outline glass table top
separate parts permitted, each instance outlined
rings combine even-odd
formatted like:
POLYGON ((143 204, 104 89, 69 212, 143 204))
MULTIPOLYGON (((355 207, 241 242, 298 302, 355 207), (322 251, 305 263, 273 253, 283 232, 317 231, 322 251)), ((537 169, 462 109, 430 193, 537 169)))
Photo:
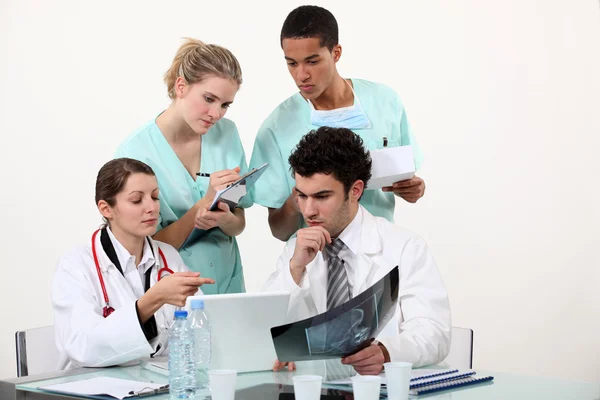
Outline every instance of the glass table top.
MULTIPOLYGON (((495 378, 492 382, 413 398, 465 400, 484 399, 488 400, 501 399, 507 399, 518 400, 523 399, 600 400, 600 382, 596 383, 567 381, 550 378, 536 377, 513 374, 478 371, 477 376, 491 375, 495 378)), ((128 367, 115 367, 98 370, 88 370, 82 369, 80 374, 17 384, 16 389, 21 391, 36 392, 41 392, 38 387, 101 376, 157 383, 168 383, 168 376, 135 365, 128 367)), ((292 385, 292 376, 299 374, 312 374, 323 375, 321 362, 297 362, 297 371, 291 372, 287 371, 273 372, 269 371, 237 374, 237 390, 265 383, 274 383, 282 385, 292 385)), ((196 400, 209 398, 210 393, 207 389, 196 394, 196 400)), ((168 394, 145 397, 149 399, 163 400, 169 398, 168 394)))

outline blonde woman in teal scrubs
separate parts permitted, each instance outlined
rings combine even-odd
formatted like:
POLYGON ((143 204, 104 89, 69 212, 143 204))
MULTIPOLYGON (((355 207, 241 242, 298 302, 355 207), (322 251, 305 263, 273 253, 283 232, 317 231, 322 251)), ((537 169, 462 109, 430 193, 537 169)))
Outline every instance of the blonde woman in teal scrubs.
POLYGON ((231 51, 217 45, 205 44, 195 39, 186 39, 177 52, 170 68, 164 77, 172 103, 166 110, 128 137, 118 148, 116 157, 135 158, 151 166, 156 174, 160 191, 160 218, 155 239, 169 244, 178 249, 187 267, 193 271, 200 272, 202 277, 215 279, 216 283, 204 290, 205 294, 245 292, 245 288, 241 258, 235 237, 245 229, 244 209, 253 205, 250 196, 245 196, 237 208, 230 210, 226 204, 219 203, 219 211, 208 211, 217 190, 236 180, 247 171, 246 157, 235 124, 224 117, 242 82, 241 67, 231 51), (201 229, 197 240, 187 240, 194 229, 201 229), (210 176, 197 176, 198 172, 210 176))

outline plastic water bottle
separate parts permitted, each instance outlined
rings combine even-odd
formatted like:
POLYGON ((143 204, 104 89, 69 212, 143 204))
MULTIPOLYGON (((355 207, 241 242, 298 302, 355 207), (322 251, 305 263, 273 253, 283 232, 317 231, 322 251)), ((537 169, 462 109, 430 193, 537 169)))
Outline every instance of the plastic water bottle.
POLYGON ((191 301, 191 305, 190 324, 194 332, 195 345, 194 349, 196 376, 196 389, 203 389, 208 387, 209 380, 208 375, 208 371, 211 359, 211 333, 210 324, 204 309, 204 300, 199 299, 191 301))
POLYGON ((187 318, 188 314, 187 311, 175 311, 175 318, 169 329, 169 362, 169 384, 170 400, 187 399, 194 399, 196 379, 195 372, 194 345, 194 333, 187 318))

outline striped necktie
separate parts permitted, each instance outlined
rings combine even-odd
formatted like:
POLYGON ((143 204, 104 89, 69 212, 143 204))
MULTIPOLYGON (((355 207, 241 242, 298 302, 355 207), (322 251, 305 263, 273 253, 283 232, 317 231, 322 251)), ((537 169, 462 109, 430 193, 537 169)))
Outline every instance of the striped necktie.
POLYGON ((346 302, 350 299, 350 294, 347 273, 344 265, 344 261, 338 257, 340 251, 346 247, 342 240, 338 239, 333 239, 332 243, 325 246, 324 251, 328 257, 328 270, 327 293, 327 308, 328 310, 336 307, 346 302))

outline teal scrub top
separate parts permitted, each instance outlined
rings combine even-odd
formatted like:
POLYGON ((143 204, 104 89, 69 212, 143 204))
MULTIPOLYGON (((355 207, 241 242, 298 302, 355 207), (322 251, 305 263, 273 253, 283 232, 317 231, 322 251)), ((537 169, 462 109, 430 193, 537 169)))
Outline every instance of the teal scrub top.
MULTIPOLYGON (((115 157, 126 157, 139 160, 149 165, 156 175, 159 187, 160 215, 157 231, 178 220, 199 200, 206 194, 209 184, 209 177, 191 177, 162 133, 154 119, 129 136, 117 149, 115 157)), ((214 279, 216 283, 202 286, 202 291, 206 294, 239 293, 246 291, 241 258, 236 238, 228 236, 218 228, 207 231, 199 240, 184 245, 179 252, 190 271, 201 272, 201 276, 214 279)), ((220 119, 202 138, 200 172, 210 173, 239 166, 243 175, 248 169, 244 151, 235 123, 227 119, 220 119)), ((251 195, 245 195, 238 206, 246 209, 252 205, 251 195)))
MULTIPOLYGON (((295 181, 291 174, 288 158, 302 137, 310 131, 319 127, 311 124, 310 119, 311 110, 310 106, 300 93, 296 93, 278 106, 263 123, 256 137, 249 168, 258 167, 266 162, 270 165, 250 191, 254 202, 270 208, 280 208, 289 196, 295 185, 295 181)), ((386 85, 359 79, 351 79, 354 91, 369 119, 371 124, 370 128, 352 130, 362 138, 368 150, 383 149, 383 137, 388 138, 388 147, 412 145, 416 169, 420 167, 422 160, 422 154, 411 131, 404 108, 396 92, 386 85)), ((383 217, 393 222, 395 203, 395 194, 378 190, 366 190, 360 202, 372 215, 383 217)))

